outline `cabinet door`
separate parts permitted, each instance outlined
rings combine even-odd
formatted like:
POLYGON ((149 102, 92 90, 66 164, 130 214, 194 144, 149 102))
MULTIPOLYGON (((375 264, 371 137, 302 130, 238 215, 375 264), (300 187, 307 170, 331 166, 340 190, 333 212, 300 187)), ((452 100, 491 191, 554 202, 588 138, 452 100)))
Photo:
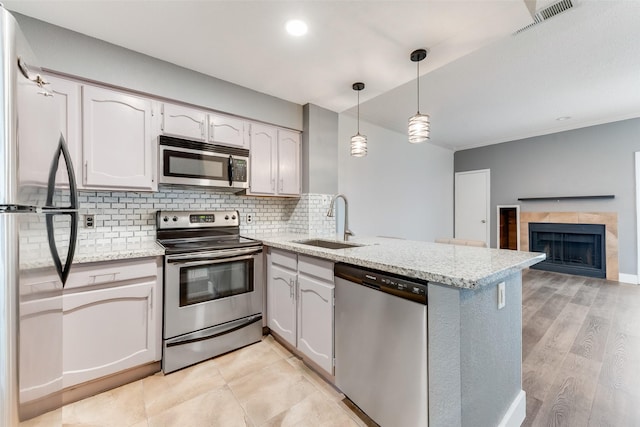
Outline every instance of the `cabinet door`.
POLYGON ((269 276, 267 282, 268 307, 267 308, 268 324, 269 328, 292 345, 296 346, 296 297, 295 292, 296 276, 296 272, 272 263, 269 270, 269 276))
POLYGON ((63 330, 64 373, 63 382, 65 387, 85 382, 153 361, 156 357, 156 321, 154 313, 154 292, 156 281, 150 280, 134 284, 68 294, 64 295, 63 330))
POLYGON ((334 290, 334 285, 300 273, 298 277, 299 288, 298 297, 297 348, 326 371, 333 375, 333 330, 334 308, 333 304, 334 290))
POLYGON ((273 195, 276 193, 277 135, 276 129, 272 127, 256 124, 252 124, 250 134, 251 143, 250 160, 250 194, 273 195))
POLYGON ((202 141, 206 141, 206 112, 172 104, 165 103, 162 107, 162 117, 161 130, 166 135, 186 138, 191 140, 202 141))
POLYGON ((225 116, 209 114, 209 142, 217 144, 230 145, 245 148, 246 144, 245 137, 245 124, 243 120, 225 116))
POLYGON ((154 186, 152 158, 154 154, 152 136, 152 101, 110 90, 88 86, 83 86, 82 93, 84 183, 88 188, 109 189, 153 190, 154 186))
MULTIPOLYGON (((63 320, 62 315, 63 299, 62 294, 48 298, 34 299, 25 298, 20 303, 20 331, 19 350, 19 371, 20 401, 27 404, 42 398, 50 398, 64 388, 62 372, 64 351, 60 343, 63 337, 63 320)), ((45 284, 49 286, 57 282, 57 277, 45 284)))
POLYGON ((301 189, 300 162, 300 137, 299 133, 283 130, 278 130, 278 194, 283 195, 300 195, 301 189))
MULTIPOLYGON (((81 171, 79 165, 82 165, 82 152, 80 142, 80 85, 75 82, 51 76, 46 76, 45 79, 51 83, 51 91, 53 92, 55 101, 58 106, 60 131, 65 139, 74 165, 74 171, 78 181, 78 187, 82 189, 81 171)), ((62 184, 68 186, 68 177, 64 167, 60 167, 56 176, 56 184, 62 184)), ((61 166, 63 162, 61 158, 61 166)))

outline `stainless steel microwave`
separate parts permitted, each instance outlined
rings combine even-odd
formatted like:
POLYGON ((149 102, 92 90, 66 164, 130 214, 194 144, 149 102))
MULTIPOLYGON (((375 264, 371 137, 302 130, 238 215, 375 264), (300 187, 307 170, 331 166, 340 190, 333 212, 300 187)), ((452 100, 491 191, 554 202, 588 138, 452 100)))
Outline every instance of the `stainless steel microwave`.
POLYGON ((165 184, 202 187, 215 187, 216 189, 233 192, 239 192, 249 187, 249 150, 175 138, 162 135, 159 139, 159 184, 165 184))

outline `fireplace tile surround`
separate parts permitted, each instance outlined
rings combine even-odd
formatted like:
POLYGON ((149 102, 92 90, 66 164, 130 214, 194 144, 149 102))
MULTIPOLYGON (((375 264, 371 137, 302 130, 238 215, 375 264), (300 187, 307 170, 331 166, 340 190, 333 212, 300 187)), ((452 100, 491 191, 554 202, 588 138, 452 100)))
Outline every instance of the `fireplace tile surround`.
POLYGON ((614 212, 521 212, 520 217, 521 228, 520 237, 521 246, 522 250, 529 250, 529 222, 552 223, 593 224, 605 224, 606 264, 606 280, 618 281, 619 277, 618 248, 618 215, 614 212))

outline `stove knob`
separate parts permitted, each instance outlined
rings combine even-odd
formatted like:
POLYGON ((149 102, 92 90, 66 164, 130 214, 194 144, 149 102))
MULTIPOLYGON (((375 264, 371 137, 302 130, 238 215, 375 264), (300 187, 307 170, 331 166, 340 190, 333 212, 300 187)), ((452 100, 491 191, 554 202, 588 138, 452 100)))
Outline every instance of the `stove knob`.
POLYGON ((178 221, 178 217, 176 216, 174 216, 173 219, 174 222, 177 222, 178 221))
POLYGON ((168 222, 169 220, 169 219, 166 215, 163 219, 164 222, 168 222))
POLYGON ((229 220, 229 216, 227 214, 225 217, 225 220, 229 220))
POLYGON ((234 214, 232 217, 232 220, 235 220, 236 218, 236 217, 234 214))

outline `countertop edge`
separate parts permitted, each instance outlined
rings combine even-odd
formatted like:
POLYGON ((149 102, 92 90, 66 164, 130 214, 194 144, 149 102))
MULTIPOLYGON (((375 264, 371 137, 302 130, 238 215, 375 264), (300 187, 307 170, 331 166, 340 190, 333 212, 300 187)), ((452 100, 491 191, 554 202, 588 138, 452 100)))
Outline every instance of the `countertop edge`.
POLYGON ((282 238, 277 236, 256 236, 255 238, 262 241, 265 246, 296 252, 300 254, 311 256, 337 262, 342 262, 405 276, 437 283, 448 286, 472 290, 487 286, 544 260, 545 254, 530 253, 532 257, 481 277, 460 277, 444 275, 417 269, 395 266, 391 264, 362 259, 337 252, 331 252, 310 246, 307 248, 295 243, 292 238, 291 242, 275 240, 282 238))

